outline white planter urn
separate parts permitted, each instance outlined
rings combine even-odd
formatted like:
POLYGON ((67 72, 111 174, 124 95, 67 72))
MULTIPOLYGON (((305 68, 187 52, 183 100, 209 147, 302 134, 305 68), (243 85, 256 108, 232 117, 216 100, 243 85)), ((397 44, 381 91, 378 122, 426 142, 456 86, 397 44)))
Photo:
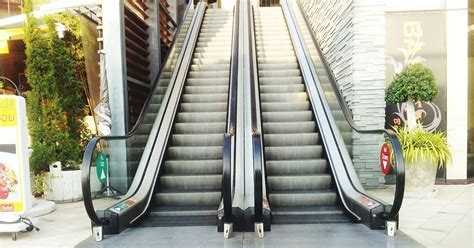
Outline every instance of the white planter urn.
POLYGON ((56 162, 50 165, 50 170, 48 178, 48 184, 49 190, 44 193, 46 199, 58 202, 70 202, 82 200, 81 177, 81 170, 63 171, 61 167, 61 162, 56 162))
POLYGON ((436 197, 437 193, 434 187, 436 176, 437 170, 437 166, 433 164, 431 160, 427 159, 421 159, 414 163, 410 163, 406 164, 405 171, 405 196, 409 198, 431 198, 436 197))

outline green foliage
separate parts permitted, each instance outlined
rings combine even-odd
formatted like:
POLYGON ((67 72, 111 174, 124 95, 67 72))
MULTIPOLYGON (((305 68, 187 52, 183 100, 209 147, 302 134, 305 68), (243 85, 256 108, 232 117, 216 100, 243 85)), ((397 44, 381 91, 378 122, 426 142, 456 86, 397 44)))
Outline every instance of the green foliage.
POLYGON ((435 78, 431 69, 426 67, 420 63, 412 64, 404 68, 401 73, 397 74, 387 89, 386 97, 386 101, 391 104, 405 102, 409 100, 418 101, 433 101, 438 96, 439 92, 435 83, 435 78))
POLYGON ((32 146, 33 152, 30 161, 30 167, 36 174, 48 170, 50 162, 61 161, 63 165, 72 164, 71 161, 80 161, 82 153, 81 134, 84 129, 83 119, 84 115, 81 85, 76 78, 74 67, 74 62, 64 42, 58 37, 55 27, 55 20, 51 17, 46 17, 45 22, 49 28, 45 37, 39 30, 37 21, 31 14, 33 7, 31 0, 26 0, 23 11, 26 15, 26 23, 24 24, 26 52, 27 79, 31 89, 27 95, 29 128, 32 139, 32 146))
POLYGON ((441 167, 451 160, 451 150, 447 143, 447 138, 445 132, 431 132, 425 131, 419 122, 417 126, 410 133, 406 127, 398 128, 395 129, 397 136, 400 141, 403 151, 404 158, 407 163, 413 164, 424 159, 428 159, 435 165, 439 163, 441 167))
POLYGON ((32 190, 33 195, 38 197, 44 195, 44 192, 49 191, 51 190, 48 183, 49 178, 48 173, 44 172, 38 174, 33 178, 35 178, 34 182, 33 191, 32 190))

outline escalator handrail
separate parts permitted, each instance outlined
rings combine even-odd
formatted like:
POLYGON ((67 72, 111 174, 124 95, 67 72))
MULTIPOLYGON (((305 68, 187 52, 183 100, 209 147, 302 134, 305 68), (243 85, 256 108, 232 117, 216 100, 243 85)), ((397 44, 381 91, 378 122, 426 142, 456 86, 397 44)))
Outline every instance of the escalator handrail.
POLYGON ((238 0, 235 3, 234 12, 233 29, 231 51, 231 58, 229 78, 229 83, 227 107, 227 130, 224 136, 223 155, 223 172, 222 191, 224 207, 224 214, 225 222, 229 223, 232 222, 233 217, 232 210, 232 201, 234 193, 232 183, 236 181, 232 178, 232 165, 234 165, 234 172, 235 170, 235 146, 232 141, 235 137, 236 133, 237 105, 238 70, 239 34, 239 19, 240 1, 238 0))
MULTIPOLYGON (((362 129, 355 124, 353 117, 341 93, 340 88, 336 82, 335 76, 322 52, 313 30, 306 15, 304 13, 300 2, 296 1, 315 46, 323 64, 329 80, 345 118, 353 130, 359 133, 372 134, 385 134, 389 138, 393 148, 396 167, 396 180, 395 195, 392 206, 389 213, 385 213, 383 217, 387 219, 393 219, 397 217, 403 201, 405 181, 405 167, 402 147, 398 138, 395 132, 389 129, 362 129)), ((313 63, 312 58, 310 63, 313 63)))
POLYGON ((251 108, 252 147, 254 176, 254 198, 255 222, 263 222, 263 198, 264 194, 263 185, 263 178, 266 173, 264 173, 265 169, 263 142, 261 132, 263 130, 262 125, 257 116, 257 105, 261 111, 261 104, 258 83, 258 63, 256 63, 255 31, 254 12, 251 4, 248 4, 249 46, 249 57, 250 65, 249 65, 251 108))
MULTIPOLYGON (((91 139, 87 145, 84 153, 82 166, 81 168, 82 172, 81 179, 83 200, 86 212, 93 223, 99 225, 104 225, 108 224, 108 220, 104 218, 99 218, 93 205, 91 192, 90 191, 90 173, 92 160, 97 144, 102 140, 124 140, 133 136, 141 125, 145 117, 145 113, 150 104, 160 78, 165 67, 166 66, 162 66, 154 81, 152 88, 147 98, 137 121, 131 131, 125 135, 109 136, 97 136, 91 139)), ((166 65, 171 53, 172 49, 175 45, 182 28, 184 21, 188 14, 193 1, 189 1, 181 21, 170 45, 169 53, 166 56, 163 65, 166 65)))

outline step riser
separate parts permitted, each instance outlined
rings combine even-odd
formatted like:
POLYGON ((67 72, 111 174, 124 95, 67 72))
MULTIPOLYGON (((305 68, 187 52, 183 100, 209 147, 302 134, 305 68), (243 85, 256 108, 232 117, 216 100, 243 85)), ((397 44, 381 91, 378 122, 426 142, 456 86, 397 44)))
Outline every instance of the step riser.
POLYGON ((287 174, 306 174, 323 173, 328 172, 327 161, 320 159, 322 160, 304 161, 292 160, 286 161, 282 160, 278 161, 266 161, 266 171, 268 175, 287 174))
POLYGON ((208 161, 204 160, 184 161, 180 160, 176 161, 172 160, 165 161, 164 173, 183 174, 193 174, 197 173, 208 174, 213 174, 217 172, 218 174, 222 174, 223 163, 222 160, 208 161))
POLYGON ((159 193, 154 195, 154 199, 155 203, 159 206, 206 206, 213 205, 218 206, 220 201, 220 197, 221 193, 220 192, 215 192, 209 193, 205 192, 187 193, 159 193))
POLYGON ((294 206, 315 206, 332 205, 336 204, 336 198, 337 198, 335 193, 315 194, 294 194, 296 193, 290 194, 273 194, 271 192, 269 197, 271 204, 275 206, 291 207, 294 206))
POLYGON ((221 186, 222 176, 220 175, 211 175, 213 176, 206 175, 186 176, 172 175, 174 176, 166 175, 160 177, 160 185, 162 189, 179 190, 189 190, 204 189, 208 189, 219 190, 221 186))
POLYGON ((271 191, 276 190, 311 190, 330 189, 332 185, 332 179, 330 175, 320 176, 313 176, 307 175, 309 176, 268 176, 267 178, 268 186, 271 191))
POLYGON ((322 157, 322 146, 303 147, 299 147, 293 146, 291 147, 265 147, 265 159, 270 160, 280 160, 301 159, 317 159, 322 157))

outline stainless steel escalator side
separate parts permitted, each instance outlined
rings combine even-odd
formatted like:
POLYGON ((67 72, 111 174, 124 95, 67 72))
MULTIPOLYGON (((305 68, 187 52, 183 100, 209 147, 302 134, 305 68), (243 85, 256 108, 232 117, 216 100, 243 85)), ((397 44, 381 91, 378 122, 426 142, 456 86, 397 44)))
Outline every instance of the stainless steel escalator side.
MULTIPOLYGON (((393 156, 394 168, 396 175, 396 183, 393 201, 393 204, 389 204, 373 196, 369 195, 360 182, 354 167, 348 148, 345 143, 340 128, 334 117, 326 95, 322 85, 320 77, 316 69, 295 16, 294 10, 290 5, 287 0, 283 0, 281 4, 304 79, 306 86, 321 134, 323 142, 326 148, 327 157, 331 167, 341 199, 346 210, 352 216, 373 229, 383 229, 387 220, 394 221, 398 221, 398 212, 402 203, 404 187, 404 160, 400 144, 395 134, 389 130, 362 130, 355 125, 348 110, 340 96, 337 100, 340 107, 344 112, 343 124, 349 126, 353 132, 360 134, 377 134, 381 136, 385 135, 385 140, 389 142, 394 152, 393 156)), ((326 63, 326 70, 329 70, 326 63)))

